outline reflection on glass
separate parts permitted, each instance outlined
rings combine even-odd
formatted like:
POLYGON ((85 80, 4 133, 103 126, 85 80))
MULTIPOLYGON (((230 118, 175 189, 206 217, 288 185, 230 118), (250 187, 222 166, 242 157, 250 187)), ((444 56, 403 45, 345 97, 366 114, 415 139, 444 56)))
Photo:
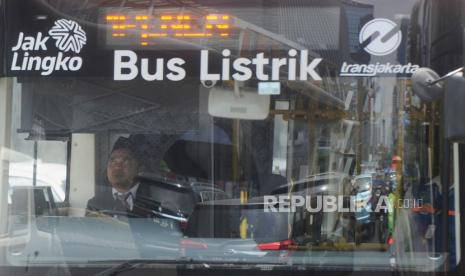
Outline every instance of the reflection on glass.
MULTIPOLYGON (((341 77, 341 68, 368 68, 367 64, 407 63, 407 38, 390 56, 369 56, 358 38, 359 28, 374 18, 375 5, 344 1, 339 4, 312 4, 302 6, 279 4, 251 9, 229 6, 219 11, 199 6, 195 9, 175 8, 106 7, 93 14, 111 25, 111 32, 105 28, 104 50, 122 47, 155 50, 144 52, 154 65, 164 68, 166 60, 178 54, 188 60, 186 71, 201 68, 197 50, 208 47, 213 66, 208 68, 222 78, 208 84, 189 74, 182 80, 145 80, 141 77, 130 81, 94 76, 62 78, 16 78, 8 104, 11 108, 8 135, 11 141, 1 147, 8 149, 4 181, 10 190, 3 197, 7 209, 8 233, 6 239, 15 238, 5 249, 8 265, 38 265, 64 261, 79 265, 97 262, 136 260, 197 264, 275 264, 302 268, 437 271, 457 261, 459 221, 454 214, 458 199, 457 180, 442 184, 444 149, 441 135, 442 111, 437 103, 424 103, 413 93, 410 75, 401 73, 363 74, 355 72, 341 77), (227 62, 240 59, 244 63, 243 75, 251 75, 242 81, 233 81, 227 62), (257 83, 271 80, 279 84, 279 94, 259 95, 257 83), (241 97, 253 108, 264 106, 259 120, 247 108, 227 105, 241 97), (447 197, 451 207, 446 219, 442 204, 447 197), (125 189, 118 189, 115 179, 126 180, 125 189), (299 68, 304 58, 315 67, 299 68), (126 152, 124 157, 112 157, 117 149, 126 152), (300 57, 301 49, 309 49, 305 58, 300 57), (444 231, 448 232, 450 241, 443 240, 444 231), (300 72, 310 72, 300 81, 300 72), (225 116, 239 111, 240 116, 225 116)), ((408 35, 408 17, 403 14, 413 7, 395 0, 404 9, 392 16, 400 31, 408 35)), ((141 62, 147 71, 158 69, 141 62)), ((461 165, 454 159, 455 171, 461 165)))

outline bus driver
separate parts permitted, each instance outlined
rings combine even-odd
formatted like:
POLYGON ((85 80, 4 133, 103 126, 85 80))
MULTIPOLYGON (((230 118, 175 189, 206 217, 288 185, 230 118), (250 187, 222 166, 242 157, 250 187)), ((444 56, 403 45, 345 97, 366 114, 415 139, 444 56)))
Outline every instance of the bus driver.
POLYGON ((108 160, 106 168, 106 179, 112 188, 100 193, 99 193, 88 201, 87 206, 87 215, 91 215, 94 212, 98 212, 112 214, 113 216, 124 215, 139 217, 147 217, 147 210, 138 207, 145 204, 138 204, 141 198, 150 196, 150 190, 148 186, 141 183, 137 180, 137 175, 143 167, 137 155, 137 151, 127 138, 120 137, 115 144, 108 160))

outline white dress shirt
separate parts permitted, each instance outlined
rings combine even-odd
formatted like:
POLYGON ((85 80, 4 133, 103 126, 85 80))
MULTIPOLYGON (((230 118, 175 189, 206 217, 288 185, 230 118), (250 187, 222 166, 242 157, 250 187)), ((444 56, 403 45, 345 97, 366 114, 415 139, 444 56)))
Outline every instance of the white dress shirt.
POLYGON ((122 193, 113 187, 112 190, 112 194, 114 199, 116 199, 120 196, 124 197, 128 196, 127 197, 126 201, 129 209, 131 211, 133 210, 134 202, 136 197, 136 193, 139 186, 139 183, 138 183, 135 185, 129 190, 125 193, 122 193))

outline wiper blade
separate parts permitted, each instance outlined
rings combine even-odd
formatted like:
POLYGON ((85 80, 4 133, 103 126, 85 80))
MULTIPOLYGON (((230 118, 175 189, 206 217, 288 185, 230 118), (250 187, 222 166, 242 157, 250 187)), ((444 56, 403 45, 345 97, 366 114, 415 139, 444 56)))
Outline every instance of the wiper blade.
MULTIPOLYGON (((164 267, 169 266, 179 267, 189 265, 191 269, 195 267, 210 268, 212 269, 220 267, 226 267, 230 268, 234 266, 240 268, 256 268, 262 266, 271 266, 280 267, 284 265, 282 263, 278 263, 274 264, 257 262, 259 263, 243 261, 232 261, 227 259, 219 260, 197 260, 189 258, 179 258, 181 259, 164 260, 159 260, 141 259, 125 261, 117 264, 106 269, 94 275, 95 276, 115 276, 128 271, 142 267, 145 265, 149 265, 153 268, 153 265, 159 265, 164 267)), ((109 263, 106 260, 105 263, 109 263)), ((103 263, 99 261, 98 263, 103 263)))
POLYGON ((129 271, 134 269, 143 264, 143 262, 137 261, 126 261, 106 269, 94 275, 97 276, 115 276, 123 272, 129 271))

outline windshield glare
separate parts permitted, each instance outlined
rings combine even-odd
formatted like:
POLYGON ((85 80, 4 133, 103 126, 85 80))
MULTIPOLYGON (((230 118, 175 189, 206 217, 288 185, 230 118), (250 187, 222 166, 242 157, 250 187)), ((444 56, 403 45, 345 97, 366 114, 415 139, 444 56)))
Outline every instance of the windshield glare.
POLYGON ((442 74, 455 68, 432 64, 424 54, 425 33, 437 34, 428 29, 431 20, 451 24, 455 17, 441 14, 430 1, 199 1, 8 1, 6 56, 8 77, 0 79, 1 110, 5 141, 0 140, 2 162, 0 223, 1 266, 111 264, 129 260, 178 264, 264 265, 280 265, 305 269, 439 272, 453 269, 460 260, 460 235, 458 177, 460 145, 450 146, 443 136, 444 109, 439 100, 427 101, 414 90, 412 75, 419 67, 430 66, 442 74))

